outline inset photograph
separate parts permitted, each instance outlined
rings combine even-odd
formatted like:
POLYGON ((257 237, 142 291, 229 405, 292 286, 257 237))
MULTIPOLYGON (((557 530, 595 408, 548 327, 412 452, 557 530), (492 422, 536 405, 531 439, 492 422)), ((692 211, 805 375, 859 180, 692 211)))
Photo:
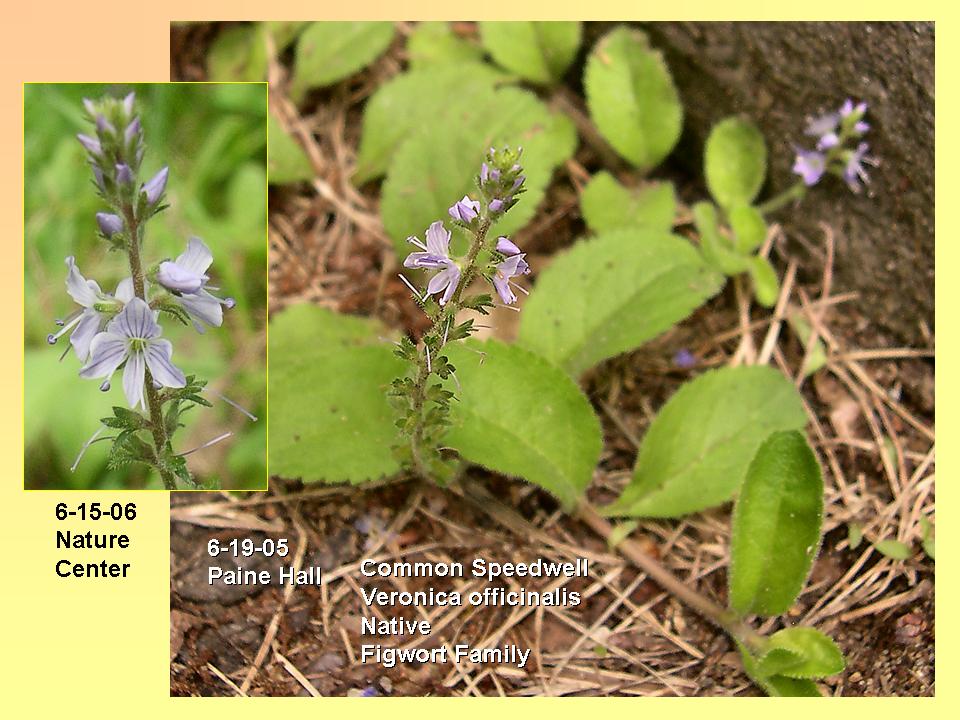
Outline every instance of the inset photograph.
POLYGON ((24 86, 25 258, 25 489, 262 489, 266 487, 266 335, 267 87, 265 83, 167 83, 163 84, 28 84, 24 86))

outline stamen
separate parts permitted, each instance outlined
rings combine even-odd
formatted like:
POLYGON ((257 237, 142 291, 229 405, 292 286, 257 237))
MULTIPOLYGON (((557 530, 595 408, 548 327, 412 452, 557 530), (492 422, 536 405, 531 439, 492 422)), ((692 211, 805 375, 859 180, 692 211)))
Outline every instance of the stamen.
POLYGON ((227 297, 221 302, 227 309, 231 309, 235 307, 236 303, 235 299, 231 297, 227 297))
POLYGON ((529 295, 529 291, 524 288, 511 280, 508 280, 509 285, 525 294, 525 295, 529 295))
POLYGON ((214 391, 214 394, 226 403, 236 409, 243 414, 248 417, 251 421, 256 422, 258 421, 258 417, 254 415, 234 401, 219 393, 214 391))
POLYGON ((98 439, 102 432, 106 431, 106 426, 101 424, 91 437, 85 442, 80 451, 73 464, 70 468, 70 472, 74 472, 78 466, 87 449, 98 439))
POLYGON ((49 345, 55 345, 59 338, 71 330, 74 326, 78 324, 84 311, 80 310, 72 314, 65 320, 58 320, 57 325, 62 328, 55 334, 52 333, 47 336, 47 341, 49 345))
POLYGON ((62 362, 69 352, 72 346, 68 345, 61 354, 58 360, 58 362, 62 362))
POLYGON ((453 318, 448 317, 447 323, 445 329, 443 337, 442 345, 446 345, 448 337, 448 332, 453 318))
POLYGON ((47 340, 48 344, 53 345, 57 343, 58 337, 58 336, 52 333, 47 335, 47 340))
POLYGON ((59 327, 62 327, 65 323, 63 319, 56 319, 55 321, 55 325, 59 327))
POLYGON ((428 374, 432 372, 431 359, 430 353, 429 346, 425 344, 426 357, 428 372, 428 374))
POLYGON ((419 239, 414 236, 410 236, 406 239, 407 242, 416 246, 420 248, 424 251, 428 251, 426 245, 422 243, 419 239))
POLYGON ((185 457, 191 454, 209 447, 233 435, 233 432, 227 432, 195 448, 179 454, 180 457, 185 457))
POLYGON ((510 310, 516 312, 520 313, 520 309, 511 305, 502 304, 498 304, 497 307, 498 307, 510 310))
POLYGON ((450 375, 454 382, 457 387, 457 391, 462 394, 462 388, 460 383, 457 377, 455 372, 451 371, 450 375))
POLYGON ((108 379, 104 380, 102 384, 98 387, 102 392, 106 392, 110 390, 111 386, 109 377, 108 379))
POLYGON ((418 291, 402 274, 398 274, 398 276, 401 280, 411 291, 418 302, 422 302, 423 300, 418 291))

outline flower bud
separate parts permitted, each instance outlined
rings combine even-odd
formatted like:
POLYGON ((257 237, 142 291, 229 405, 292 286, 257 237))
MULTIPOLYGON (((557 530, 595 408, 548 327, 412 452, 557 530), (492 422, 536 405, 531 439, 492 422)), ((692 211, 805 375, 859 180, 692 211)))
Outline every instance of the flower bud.
POLYGON ((164 192, 167 181, 169 170, 166 165, 159 171, 148 181, 144 184, 142 190, 146 195, 148 203, 152 205, 157 203, 164 192))
POLYGON ((100 231, 105 237, 110 238, 114 235, 123 231, 124 225, 122 218, 115 214, 98 212, 96 218, 100 231))
POLYGON ((124 134, 124 142, 126 146, 130 146, 133 140, 140 134, 141 128, 141 124, 139 118, 135 118, 132 122, 127 125, 124 134))
POLYGON ((121 185, 131 184, 133 180, 133 175, 129 166, 125 163, 119 163, 115 165, 116 171, 116 182, 121 185))
POLYGON ((516 255, 522 252, 520 248, 506 237, 504 236, 500 236, 495 249, 502 254, 507 255, 516 255))
POLYGON ((463 198, 448 209, 448 213, 454 220, 458 220, 464 223, 469 224, 479 216, 480 208, 479 202, 470 199, 466 194, 463 198))
POLYGON ((114 135, 117 131, 105 116, 101 114, 97 114, 96 119, 96 126, 99 135, 106 134, 114 135))
POLYGON ((78 140, 90 154, 98 157, 102 155, 102 148, 100 142, 96 139, 84 134, 78 134, 77 137, 78 140))
POLYGON ((134 108, 135 98, 135 92, 131 92, 123 99, 123 108, 125 116, 128 120, 132 117, 134 108))
POLYGON ((491 201, 488 207, 491 212, 496 213, 500 212, 503 208, 503 201, 498 198, 491 201))

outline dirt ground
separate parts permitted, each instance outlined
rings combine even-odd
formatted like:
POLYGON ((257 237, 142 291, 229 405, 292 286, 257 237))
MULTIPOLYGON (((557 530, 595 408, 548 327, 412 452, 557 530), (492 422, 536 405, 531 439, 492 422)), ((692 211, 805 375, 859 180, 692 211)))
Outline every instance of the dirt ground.
MULTIPOLYGON (((240 496, 223 493, 173 495, 171 502, 171 695, 756 695, 758 691, 742 672, 730 640, 648 580, 580 522, 561 513, 550 495, 522 482, 471 468, 463 483, 498 498, 496 504, 396 477, 366 488, 311 486, 272 477, 270 492, 240 496), (355 567, 361 557, 439 560, 480 556, 497 561, 569 558, 579 554, 591 558, 591 577, 566 582, 587 599, 577 608, 425 608, 435 632, 427 641, 512 642, 532 649, 532 667, 400 665, 392 669, 356 662, 363 586, 355 567), (323 567, 325 585, 291 590, 206 584, 208 538, 289 538, 298 565, 323 567)), ((825 470, 825 540, 810 581, 789 617, 767 621, 764 631, 795 623, 813 624, 834 636, 847 658, 847 669, 821 686, 830 695, 932 695, 934 691, 934 562, 920 550, 920 517, 934 515, 934 339, 925 347, 903 348, 870 325, 858 310, 858 297, 833 284, 834 229, 824 224, 816 237, 800 237, 788 228, 773 227, 766 250, 785 278, 780 314, 749 306, 734 283, 686 322, 639 350, 605 362, 587 376, 585 389, 605 429, 604 451, 589 494, 594 502, 608 502, 627 481, 640 439, 655 412, 683 381, 712 366, 766 360, 796 381, 807 403, 811 438, 825 470), (793 312, 807 319, 826 346, 827 363, 809 378, 802 371, 808 350, 781 319, 793 312), (896 562, 873 549, 872 542, 895 538, 913 546, 910 559, 896 562), (679 367, 673 359, 681 348, 694 354, 695 367, 679 367), (863 543, 850 548, 848 523, 863 527, 863 543)), ((304 143, 318 173, 314 184, 270 188, 270 302, 273 313, 294 302, 312 302, 346 313, 373 315, 416 336, 424 321, 396 275, 397 262, 377 216, 377 186, 355 189, 349 182, 363 102, 377 86, 402 68, 402 52, 398 46, 367 71, 294 107, 283 95, 286 70, 281 59, 271 62, 272 103, 284 125, 304 143)), ((724 507, 679 521, 642 522, 632 535, 680 577, 723 602, 730 508, 724 507)), ((531 254, 532 283, 551 255, 585 232, 577 211, 577 191, 601 160, 584 145, 557 175, 536 217, 515 240, 531 254)), ((203 55, 216 26, 174 27, 171 39, 171 79, 203 80, 203 55)), ((510 338, 516 315, 496 310, 491 324, 497 337, 510 338)), ((683 200, 696 196, 695 181, 668 167, 683 200)), ((379 581, 383 589, 416 589, 416 580, 379 581)), ((680 216, 677 232, 691 232, 680 216)))

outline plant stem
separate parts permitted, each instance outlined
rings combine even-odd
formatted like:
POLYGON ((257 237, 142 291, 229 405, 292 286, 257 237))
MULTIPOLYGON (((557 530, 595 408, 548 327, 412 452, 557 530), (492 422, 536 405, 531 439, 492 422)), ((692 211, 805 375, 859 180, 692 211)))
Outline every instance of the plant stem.
POLYGON ((464 265, 458 285, 451 299, 437 315, 432 326, 424 336, 424 352, 417 355, 417 369, 411 401, 411 405, 416 422, 410 436, 410 449, 415 472, 422 478, 428 478, 430 473, 422 458, 422 448, 426 419, 426 391, 432 368, 428 362, 427 340, 432 337, 436 338, 436 354, 445 346, 446 326, 453 322, 461 307, 460 303, 463 290, 472 282, 477 272, 477 259, 486 239, 487 233, 491 225, 491 220, 484 215, 481 220, 464 260, 464 265))
MULTIPOLYGON (((155 466, 160 474, 165 490, 176 490, 176 479, 170 471, 159 459, 169 446, 162 415, 162 409, 159 395, 154 387, 152 375, 149 368, 145 368, 145 377, 144 381, 147 406, 150 416, 150 422, 155 448, 155 466)), ((137 219, 131 203, 124 203, 123 210, 128 235, 127 252, 135 295, 146 303, 145 282, 140 255, 143 229, 137 219)))
MULTIPOLYGON (((759 650, 765 643, 765 638, 744 622, 735 612, 721 606, 684 583, 665 567, 648 555, 638 543, 625 538, 617 544, 616 549, 641 569, 663 588, 675 596, 706 619, 721 628, 733 638, 751 650, 759 650)), ((612 525, 598 513, 592 505, 584 500, 578 507, 577 516, 595 532, 609 542, 613 531, 612 525)))
POLYGON ((764 215, 771 213, 793 202, 801 199, 805 196, 807 188, 802 181, 799 181, 779 194, 759 205, 757 209, 764 215))

